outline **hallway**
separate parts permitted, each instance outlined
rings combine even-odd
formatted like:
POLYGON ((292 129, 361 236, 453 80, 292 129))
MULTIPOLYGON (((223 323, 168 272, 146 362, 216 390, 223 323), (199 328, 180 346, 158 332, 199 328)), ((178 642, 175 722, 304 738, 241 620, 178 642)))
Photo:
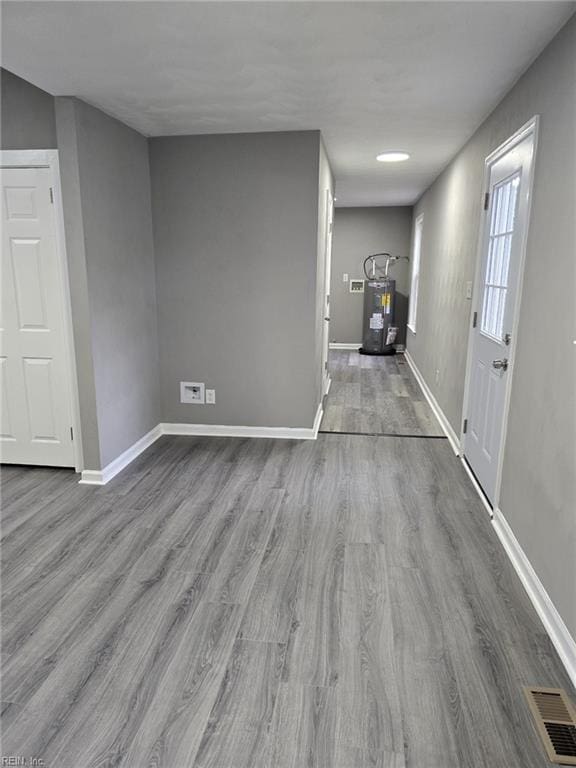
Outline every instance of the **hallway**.
MULTIPOLYGON (((41 757, 48 768, 105 765, 168 768, 368 768, 544 768, 547 764, 521 691, 524 684, 571 687, 568 678, 475 493, 447 440, 321 433, 316 441, 221 438, 163 437, 105 488, 79 486, 72 472, 18 467, 4 468, 3 579, 3 691, 4 753, 41 757)), ((393 427, 434 431, 402 360, 368 360, 365 367, 342 364, 354 356, 335 355, 332 361, 336 399, 356 386, 365 397, 370 385, 377 391, 374 412, 385 392, 394 393, 411 419, 393 427), (393 381, 376 380, 377 361, 393 371, 393 381)))
POLYGON ((331 349, 329 353, 328 365, 332 383, 324 404, 324 415, 320 431, 352 433, 445 437, 435 417, 403 355, 387 356, 372 356, 362 355, 356 350, 331 349))

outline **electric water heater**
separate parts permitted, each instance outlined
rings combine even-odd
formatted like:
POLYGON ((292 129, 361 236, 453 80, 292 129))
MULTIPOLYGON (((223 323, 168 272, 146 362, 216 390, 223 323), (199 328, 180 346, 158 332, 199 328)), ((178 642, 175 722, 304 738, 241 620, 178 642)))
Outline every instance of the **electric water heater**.
POLYGON ((363 267, 366 278, 364 295, 363 332, 362 348, 358 349, 360 353, 370 355, 395 355, 395 345, 398 328, 394 324, 395 315, 396 281, 389 276, 390 265, 402 259, 409 260, 408 257, 394 256, 387 252, 369 255, 364 261, 363 267), (384 259, 386 264, 378 263, 384 259))
POLYGON ((397 329, 394 325, 395 293, 395 280, 388 278, 377 280, 368 280, 365 286, 364 297, 363 330, 361 353, 371 355, 390 355, 395 354, 395 345, 397 329))

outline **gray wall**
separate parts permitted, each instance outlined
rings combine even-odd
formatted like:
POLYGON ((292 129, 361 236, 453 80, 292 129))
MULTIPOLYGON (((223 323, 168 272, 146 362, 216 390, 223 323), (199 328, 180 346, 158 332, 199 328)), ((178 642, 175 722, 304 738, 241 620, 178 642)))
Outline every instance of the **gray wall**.
POLYGON ((465 300, 465 283, 474 277, 480 217, 484 158, 535 114, 541 115, 540 136, 535 169, 535 182, 507 437, 500 508, 571 632, 576 637, 576 382, 574 359, 576 235, 575 231, 576 117, 576 17, 572 18, 420 200, 414 213, 424 213, 422 256, 417 335, 409 333, 408 349, 456 432, 460 434, 468 332, 472 302, 465 300), (435 384, 434 369, 440 369, 440 382, 435 384), (529 298, 537 297, 537 312, 529 298))
POLYGON ((5 150, 30 149, 52 149, 57 147, 54 102, 54 97, 10 72, 4 69, 0 69, 1 121, 0 146, 5 150))
MULTIPOLYGON (((362 339, 362 318, 363 294, 350 294, 349 283, 343 283, 343 273, 348 274, 351 279, 364 277, 362 266, 363 260, 372 253, 387 251, 393 255, 410 256, 410 248, 412 221, 412 208, 407 207, 336 208, 332 256, 330 341, 342 343, 360 343, 362 339)), ((396 279, 397 296, 396 301, 396 321, 399 327, 398 343, 404 344, 405 340, 410 266, 405 260, 391 266, 390 275, 396 279)))
POLYGON ((163 420, 170 422, 262 426, 311 427, 318 404, 315 337, 318 224, 319 131, 306 132, 242 134, 156 138, 150 140, 155 249, 156 255, 163 420), (192 405, 179 403, 179 381, 199 381, 216 390, 216 405, 192 405))
POLYGON ((71 287, 81 399, 83 441, 86 469, 98 469, 106 465, 160 422, 157 319, 148 151, 147 140, 135 131, 77 99, 57 98, 56 103, 68 257, 70 262, 71 287))

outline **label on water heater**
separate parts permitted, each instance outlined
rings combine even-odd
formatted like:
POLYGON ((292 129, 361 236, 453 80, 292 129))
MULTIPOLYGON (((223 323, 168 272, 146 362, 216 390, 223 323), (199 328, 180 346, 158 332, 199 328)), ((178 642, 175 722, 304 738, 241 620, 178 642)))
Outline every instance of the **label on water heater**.
POLYGON ((382 296, 381 300, 383 309, 385 314, 390 314, 391 308, 391 294, 389 293, 384 293, 386 294, 382 294, 382 296))
POLYGON ((373 313, 370 319, 370 329, 375 330, 383 330, 384 324, 383 315, 378 313, 373 313))

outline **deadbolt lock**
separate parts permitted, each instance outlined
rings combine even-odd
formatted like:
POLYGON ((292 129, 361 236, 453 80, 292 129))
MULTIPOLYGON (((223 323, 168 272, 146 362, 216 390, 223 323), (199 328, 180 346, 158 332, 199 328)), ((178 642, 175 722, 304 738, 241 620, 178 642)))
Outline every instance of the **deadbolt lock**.
POLYGON ((502 340, 507 347, 510 344, 511 340, 511 334, 509 333, 505 333, 502 339, 502 340))

